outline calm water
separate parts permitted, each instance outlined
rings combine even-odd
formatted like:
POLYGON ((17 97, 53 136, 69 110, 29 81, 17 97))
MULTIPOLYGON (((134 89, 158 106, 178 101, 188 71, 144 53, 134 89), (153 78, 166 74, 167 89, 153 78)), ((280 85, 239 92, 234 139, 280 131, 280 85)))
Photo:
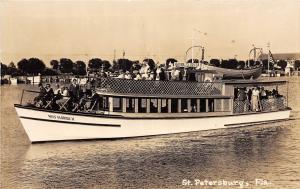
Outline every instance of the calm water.
POLYGON ((103 141, 47 143, 30 145, 27 137, 16 115, 13 104, 19 102, 21 91, 25 86, 1 86, 1 188, 242 188, 239 186, 182 186, 183 179, 189 179, 194 184, 194 179, 205 180, 244 181, 250 184, 245 188, 300 188, 300 77, 290 78, 289 105, 294 109, 292 116, 293 120, 279 123, 245 128, 199 132, 132 139, 103 141), (262 186, 255 184, 255 179, 265 179, 268 183, 262 186))

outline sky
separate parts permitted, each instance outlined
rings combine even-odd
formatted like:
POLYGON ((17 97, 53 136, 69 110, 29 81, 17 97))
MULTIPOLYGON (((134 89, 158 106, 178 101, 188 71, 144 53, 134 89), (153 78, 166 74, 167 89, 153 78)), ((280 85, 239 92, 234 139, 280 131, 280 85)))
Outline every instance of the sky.
MULTIPOLYGON (((173 57, 182 63, 185 59, 185 51, 193 45, 205 46, 205 59, 218 58, 226 59, 236 57, 244 60, 248 58, 249 51, 254 45, 268 52, 267 43, 269 42, 272 53, 289 53, 300 52, 300 0, 158 0, 126 0, 96 1, 71 0, 59 1, 15 1, 1 0, 0 5, 0 61, 7 64, 13 61, 17 63, 20 59, 34 57, 41 58, 48 66, 51 59, 70 58, 74 61, 79 60, 85 61, 96 57, 110 61, 115 57, 120 59, 125 51, 125 58, 133 60, 141 60, 145 58, 151 58, 162 63, 168 58, 173 57)), ((200 58, 200 48, 194 48, 194 56, 200 58)), ((192 56, 191 50, 188 54, 188 59, 192 56)))

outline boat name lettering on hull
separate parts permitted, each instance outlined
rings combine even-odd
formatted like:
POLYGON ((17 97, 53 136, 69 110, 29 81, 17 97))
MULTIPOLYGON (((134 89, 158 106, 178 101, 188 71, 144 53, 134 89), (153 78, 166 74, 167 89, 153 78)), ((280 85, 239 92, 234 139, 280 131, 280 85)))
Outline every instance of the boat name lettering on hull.
POLYGON ((74 117, 66 116, 62 115, 58 115, 50 114, 47 116, 51 119, 61 120, 65 120, 74 121, 74 117))

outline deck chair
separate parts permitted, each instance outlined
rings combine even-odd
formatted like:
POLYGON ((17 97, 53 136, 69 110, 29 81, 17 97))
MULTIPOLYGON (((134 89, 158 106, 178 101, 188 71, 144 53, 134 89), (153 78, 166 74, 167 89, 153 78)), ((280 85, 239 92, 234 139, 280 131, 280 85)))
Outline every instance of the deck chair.
MULTIPOLYGON (((92 112, 94 108, 98 102, 98 100, 96 100, 92 103, 94 104, 91 104, 90 105, 90 108, 85 111, 89 112, 92 112)), ((92 102, 90 100, 90 103, 92 102)))
POLYGON ((74 112, 75 112, 79 110, 79 103, 73 103, 74 107, 72 110, 74 112))
POLYGON ((53 100, 53 99, 46 101, 46 103, 44 107, 42 107, 46 109, 49 108, 51 109, 52 108, 53 100))
POLYGON ((59 110, 63 110, 68 111, 67 107, 69 102, 71 98, 65 98, 58 100, 57 103, 59 106, 59 110))
POLYGON ((46 109, 48 108, 52 109, 53 108, 54 98, 56 97, 53 97, 49 100, 45 100, 45 105, 42 107, 46 109))

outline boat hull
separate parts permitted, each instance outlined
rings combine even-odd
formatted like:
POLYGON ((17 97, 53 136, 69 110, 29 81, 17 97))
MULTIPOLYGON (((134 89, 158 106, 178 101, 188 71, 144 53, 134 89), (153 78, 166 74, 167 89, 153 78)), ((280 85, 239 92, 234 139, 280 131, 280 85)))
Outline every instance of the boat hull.
POLYGON ((288 119, 290 114, 290 110, 242 115, 221 116, 192 118, 136 118, 120 117, 105 115, 86 115, 40 110, 15 106, 15 108, 20 118, 22 124, 31 142, 55 141, 70 140, 97 139, 108 139, 147 136, 160 135, 167 134, 187 132, 236 127, 245 126, 263 122, 288 119))

